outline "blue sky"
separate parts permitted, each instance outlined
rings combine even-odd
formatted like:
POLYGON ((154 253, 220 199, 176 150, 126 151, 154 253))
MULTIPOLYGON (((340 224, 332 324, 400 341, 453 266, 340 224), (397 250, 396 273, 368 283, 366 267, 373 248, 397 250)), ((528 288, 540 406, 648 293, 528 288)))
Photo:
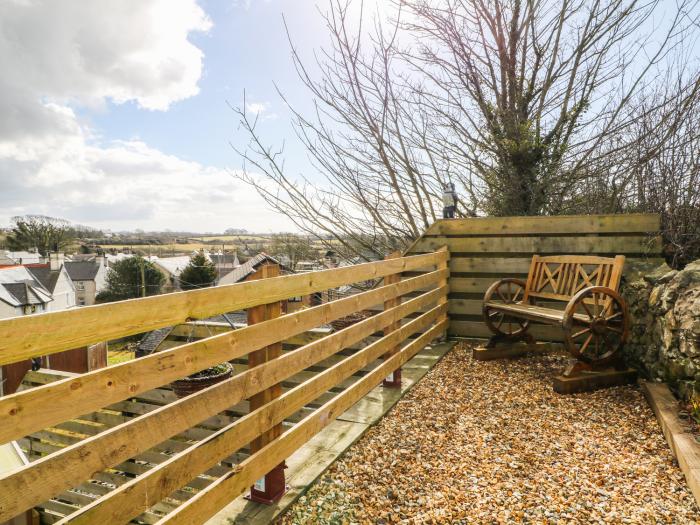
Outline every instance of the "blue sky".
MULTIPOLYGON (((34 0, 0 0, 0 65, 7 74, 0 76, 0 215, 0 226, 8 226, 15 215, 44 214, 115 231, 135 229, 219 232, 234 226, 258 232, 293 230, 292 222, 269 209, 257 193, 230 174, 241 167, 241 160, 229 145, 229 141, 244 149, 247 138, 237 130, 237 118, 226 104, 241 105, 245 89, 248 103, 262 111, 258 130, 266 143, 278 147, 284 142, 287 175, 319 180, 291 128, 290 114, 272 85, 276 82, 295 107, 307 115, 313 102, 295 72, 282 19, 283 13, 297 48, 307 64, 313 64, 313 52, 327 44, 326 28, 316 5, 328 9, 325 0, 34 0)), ((366 11, 374 7, 385 8, 391 3, 384 0, 366 0, 366 11)), ((650 18, 649 25, 665 21, 650 18)))
POLYGON ((204 52, 204 69, 199 83, 199 94, 174 104, 167 112, 140 109, 135 101, 122 104, 109 103, 103 112, 85 112, 94 126, 109 138, 137 138, 162 151, 217 167, 239 167, 241 162, 229 145, 229 140, 243 147, 246 138, 236 130, 236 117, 226 104, 242 105, 244 90, 249 104, 265 104, 266 119, 261 121, 260 130, 265 137, 276 143, 287 139, 289 157, 301 165, 305 157, 300 148, 295 148, 287 109, 274 89, 273 82, 277 83, 294 104, 301 108, 310 106, 306 90, 297 78, 290 56, 290 50, 283 24, 283 15, 300 50, 310 55, 313 49, 325 43, 323 22, 314 2, 286 0, 253 0, 248 2, 199 1, 214 24, 208 32, 193 32, 188 39, 204 52))
POLYGON ((232 226, 260 232, 293 230, 291 222, 269 210, 255 192, 229 174, 242 166, 229 141, 244 147, 247 138, 237 131, 237 118, 226 104, 241 105, 245 89, 248 104, 261 109, 260 132, 272 144, 286 143, 287 166, 309 175, 305 153, 294 141, 289 112, 274 89, 275 81, 298 108, 309 108, 311 101, 294 70, 282 17, 283 13, 300 52, 311 59, 314 50, 325 43, 323 21, 313 1, 271 0, 230 1, 198 0, 63 0, 7 1, 0 4, 0 62, 12 75, 0 77, 0 112, 6 116, 0 124, 0 226, 9 225, 12 215, 45 214, 116 231, 139 228, 199 231, 221 231, 232 226))

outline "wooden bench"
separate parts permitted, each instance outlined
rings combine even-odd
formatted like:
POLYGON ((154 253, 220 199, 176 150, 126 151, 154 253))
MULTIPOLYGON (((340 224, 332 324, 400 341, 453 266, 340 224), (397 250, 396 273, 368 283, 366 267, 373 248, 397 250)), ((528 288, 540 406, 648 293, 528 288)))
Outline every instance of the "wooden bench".
POLYGON ((628 314, 626 302, 618 293, 625 257, 620 255, 613 258, 590 256, 542 256, 534 255, 532 260, 526 282, 513 278, 501 279, 489 287, 485 294, 483 306, 484 321, 494 334, 490 343, 502 340, 511 341, 523 339, 533 342, 531 335, 527 333, 531 321, 559 326, 563 329, 564 344, 569 353, 590 368, 605 366, 614 361, 628 334, 628 314), (537 305, 538 300, 558 302, 567 302, 564 309, 537 305))

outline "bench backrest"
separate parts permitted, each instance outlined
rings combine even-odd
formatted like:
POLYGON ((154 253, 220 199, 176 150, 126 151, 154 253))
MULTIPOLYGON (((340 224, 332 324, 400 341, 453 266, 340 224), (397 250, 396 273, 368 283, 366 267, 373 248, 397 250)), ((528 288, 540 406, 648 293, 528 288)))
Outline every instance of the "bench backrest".
POLYGON ((617 291, 620 283, 625 260, 625 256, 619 255, 613 258, 571 255, 561 256, 544 256, 534 255, 531 264, 528 275, 524 300, 531 297, 553 300, 567 301, 581 289, 592 286, 605 286, 617 291))

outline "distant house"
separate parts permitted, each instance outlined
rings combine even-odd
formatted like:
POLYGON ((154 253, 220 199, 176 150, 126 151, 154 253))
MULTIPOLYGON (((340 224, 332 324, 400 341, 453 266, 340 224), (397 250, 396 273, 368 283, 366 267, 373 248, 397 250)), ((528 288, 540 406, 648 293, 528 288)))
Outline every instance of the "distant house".
POLYGON ((293 273, 293 271, 287 267, 283 265, 276 259, 263 252, 261 252, 222 276, 220 273, 218 285, 226 285, 241 282, 254 273, 264 264, 280 264, 281 272, 283 274, 293 273))
POLYGON ((43 312, 48 310, 48 305, 53 299, 50 293, 26 267, 22 266, 0 267, 0 318, 6 318, 43 312))
MULTIPOLYGON (((0 318, 6 318, 67 309, 75 306, 75 289, 61 259, 57 254, 53 254, 48 264, 14 265, 0 268, 0 318)), ((31 367, 31 359, 0 366, 0 395, 12 393, 17 388, 25 374, 31 367)), ((51 355, 49 364, 49 357, 42 358, 42 366, 65 370, 74 370, 64 365, 72 365, 73 355, 81 356, 79 351, 71 350, 51 355)), ((104 360, 106 364, 106 352, 104 360)))
POLYGON ((63 263, 62 255, 52 254, 48 263, 8 266, 0 268, 0 318, 4 318, 48 311, 56 311, 74 307, 76 303, 75 298, 75 289, 63 263))
MULTIPOLYGON (((168 327, 152 331, 145 335, 137 346, 136 355, 138 357, 162 350, 187 341, 190 337, 183 337, 182 333, 191 332, 193 336, 196 331, 193 327, 198 323, 204 327, 209 327, 211 334, 206 329, 202 329, 210 335, 214 335, 219 330, 237 329, 246 326, 247 316, 244 310, 230 312, 192 323, 168 327)), ((218 285, 227 285, 242 282, 252 275, 265 264, 280 264, 276 259, 264 253, 260 253, 220 277, 218 285)), ((293 312, 302 306, 302 297, 287 299, 285 306, 286 312, 293 312)), ((280 265, 282 275, 295 272, 284 266, 280 265)))
POLYGON ((26 265, 27 268, 52 296, 52 301, 49 303, 47 311, 56 311, 76 307, 75 288, 65 266, 64 254, 51 253, 47 263, 33 264, 26 265))
POLYGON ((166 278, 166 282, 163 288, 163 292, 172 291, 180 289, 179 280, 180 274, 189 263, 191 257, 188 255, 185 256, 165 257, 160 257, 152 258, 152 262, 156 267, 166 278))
POLYGON ((210 261, 215 265, 217 271, 217 275, 221 276, 226 274, 241 264, 236 253, 210 253, 206 255, 210 261))
POLYGON ((115 254, 111 254, 109 253, 105 254, 105 261, 107 268, 111 267, 115 263, 133 256, 133 254, 129 254, 120 252, 115 254))
POLYGON ((103 290, 106 285, 106 268, 103 257, 97 256, 91 258, 87 258, 83 257, 78 260, 69 261, 65 262, 66 269, 75 287, 75 301, 78 306, 82 306, 95 304, 95 300, 96 294, 103 290))
POLYGON ((14 251, 4 250, 0 252, 0 266, 7 266, 29 264, 37 264, 42 262, 42 258, 39 253, 26 251, 14 251))

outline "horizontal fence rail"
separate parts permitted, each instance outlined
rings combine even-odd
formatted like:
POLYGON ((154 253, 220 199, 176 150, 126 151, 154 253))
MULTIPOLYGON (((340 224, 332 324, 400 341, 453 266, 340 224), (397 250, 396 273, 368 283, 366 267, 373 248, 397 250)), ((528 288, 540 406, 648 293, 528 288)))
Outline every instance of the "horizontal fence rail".
MULTIPOLYGON (((484 294, 491 284, 502 278, 526 279, 533 255, 567 255, 612 257, 616 255, 626 255, 625 276, 633 273, 641 267, 654 268, 663 262, 661 255, 660 216, 656 214, 607 214, 595 215, 532 217, 491 217, 438 220, 407 250, 407 254, 430 252, 437 247, 447 246, 450 253, 450 294, 448 304, 450 320, 450 334, 463 337, 488 338, 492 334, 483 322, 482 311, 484 294)), ((529 330, 536 339, 546 341, 561 341, 563 336, 560 329, 533 322, 529 330)), ((538 305, 550 308, 564 308, 560 304, 542 299, 538 305)), ((408 275, 416 275, 418 271, 412 270, 408 275)))
POLYGON ((303 273, 209 288, 84 307, 77 309, 0 320, 0 365, 58 352, 169 326, 190 320, 206 318, 225 312, 233 311, 304 295, 366 280, 380 278, 429 265, 446 256, 438 252, 424 255, 404 257, 315 272, 303 273), (80 327, 90 327, 89 331, 80 327))
POLYGON ((238 309, 255 307, 348 284, 385 278, 382 284, 361 293, 215 335, 117 365, 61 379, 0 398, 0 443, 12 440, 28 443, 34 454, 30 463, 0 476, 0 523, 34 507, 44 509, 48 522, 71 523, 125 523, 136 518, 140 522, 202 523, 282 462, 319 431, 448 329, 447 310, 449 252, 444 248, 431 253, 306 274, 267 278, 229 286, 140 299, 76 310, 0 321, 2 362, 8 363, 97 341, 127 335, 238 309), (222 362, 238 363, 253 354, 312 329, 383 304, 384 309, 345 327, 242 370, 238 364, 232 377, 186 397, 174 400, 168 383, 222 362), (281 394, 249 409, 247 401, 276 387, 281 394), (260 447, 245 447, 276 428, 282 429, 260 447), (427 273, 401 280, 401 274, 419 269, 427 273))

